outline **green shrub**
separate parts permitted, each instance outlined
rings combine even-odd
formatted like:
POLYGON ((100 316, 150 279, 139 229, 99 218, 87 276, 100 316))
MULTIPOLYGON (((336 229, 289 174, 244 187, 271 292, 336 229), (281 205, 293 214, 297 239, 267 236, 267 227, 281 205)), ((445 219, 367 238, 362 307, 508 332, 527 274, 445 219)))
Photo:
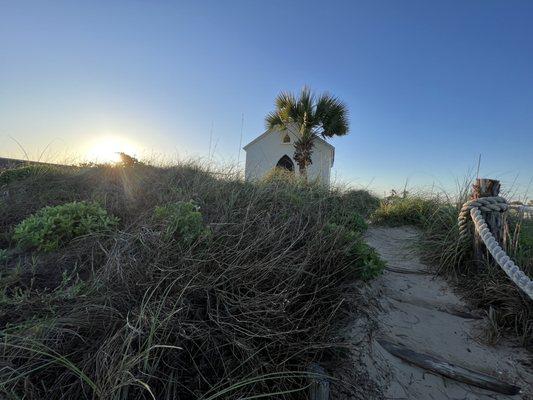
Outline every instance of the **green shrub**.
POLYGON ((31 164, 20 167, 5 170, 0 172, 0 186, 9 184, 9 183, 22 180, 34 175, 43 174, 47 173, 54 169, 54 167, 47 165, 31 164))
POLYGON ((3 263, 7 261, 8 259, 8 253, 7 249, 0 249, 0 263, 3 263))
POLYGON ((344 226, 345 228, 349 230, 358 232, 363 233, 368 229, 368 225, 361 215, 355 211, 349 212, 345 211, 341 213, 335 213, 334 211, 331 221, 336 224, 344 226))
POLYGON ((375 196, 366 190, 351 190, 342 194, 340 198, 342 208, 347 210, 354 211, 364 217, 367 217, 374 211, 378 208, 380 204, 380 200, 375 196))
POLYGON ((354 242, 350 249, 350 253, 357 257, 360 270, 359 274, 362 279, 367 281, 376 277, 381 274, 386 265, 385 261, 381 259, 377 251, 362 240, 359 240, 354 242))
POLYGON ((345 227, 334 223, 328 223, 325 227, 326 233, 340 236, 341 244, 345 247, 344 254, 351 262, 352 266, 356 268, 359 278, 367 281, 378 276, 385 268, 386 262, 381 259, 377 251, 365 242, 360 232, 346 229, 345 227))
POLYGON ((47 252, 52 251, 67 243, 74 238, 91 233, 101 232, 109 229, 116 225, 118 221, 117 218, 109 216, 106 211, 98 203, 78 202, 73 202, 51 207, 44 207, 35 214, 27 218, 16 226, 13 238, 21 248, 35 248, 38 250, 47 252))
POLYGON ((177 239, 186 245, 190 245, 199 238, 208 236, 210 232, 208 228, 204 226, 202 215, 197 205, 191 202, 182 202, 172 203, 161 206, 157 206, 154 211, 154 218, 163 225, 163 235, 166 240, 177 239))
POLYGON ((345 228, 359 232, 365 232, 368 228, 365 218, 379 206, 379 199, 365 190, 352 190, 342 193, 334 192, 331 196, 329 204, 330 221, 336 224, 344 226, 345 228))
POLYGON ((368 229, 368 225, 361 215, 358 215, 360 214, 353 212, 348 220, 348 228, 354 230, 361 232, 363 232, 367 230, 368 229))

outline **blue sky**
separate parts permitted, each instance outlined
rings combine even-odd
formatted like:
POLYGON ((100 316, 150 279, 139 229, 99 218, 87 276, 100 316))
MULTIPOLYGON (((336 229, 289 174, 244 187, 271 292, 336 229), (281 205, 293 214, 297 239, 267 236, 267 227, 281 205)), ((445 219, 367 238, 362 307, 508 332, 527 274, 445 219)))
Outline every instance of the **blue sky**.
POLYGON ((504 185, 525 188, 530 184, 533 173, 533 2, 508 0, 406 1, 190 1, 0 1, 0 156, 23 156, 12 138, 18 140, 33 159, 49 145, 43 159, 82 158, 103 138, 113 136, 145 156, 208 157, 210 141, 214 160, 225 162, 237 161, 242 113, 245 119, 243 145, 263 131, 265 114, 273 108, 273 99, 280 90, 299 90, 305 83, 318 91, 327 90, 344 100, 351 111, 351 134, 332 140, 337 152, 334 175, 341 181, 372 188, 379 193, 402 185, 409 178, 409 186, 432 186, 453 188, 454 181, 475 170, 478 155, 482 153, 481 176, 501 178, 504 185))

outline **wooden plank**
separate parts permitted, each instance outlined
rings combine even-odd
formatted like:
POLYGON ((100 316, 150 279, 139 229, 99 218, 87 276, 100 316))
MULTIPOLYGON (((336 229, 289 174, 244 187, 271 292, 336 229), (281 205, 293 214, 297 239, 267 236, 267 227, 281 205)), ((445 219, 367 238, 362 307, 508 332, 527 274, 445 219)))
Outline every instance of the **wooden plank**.
POLYGON ((378 343, 391 354, 401 359, 417 366, 457 381, 465 383, 488 390, 503 394, 514 395, 520 393, 520 387, 502 382, 489 375, 471 370, 442 360, 430 355, 416 352, 402 345, 393 343, 383 339, 378 339, 378 343))
POLYGON ((392 292, 386 292, 387 297, 395 301, 412 305, 418 307, 424 308, 428 310, 434 310, 456 316, 461 318, 468 319, 483 319, 483 317, 476 315, 472 314, 469 310, 463 307, 449 303, 430 302, 420 298, 413 296, 399 296, 392 292))
POLYGON ((405 268, 389 267, 384 268, 388 271, 396 273, 407 274, 411 274, 428 275, 432 275, 432 273, 428 271, 420 270, 413 270, 405 268))

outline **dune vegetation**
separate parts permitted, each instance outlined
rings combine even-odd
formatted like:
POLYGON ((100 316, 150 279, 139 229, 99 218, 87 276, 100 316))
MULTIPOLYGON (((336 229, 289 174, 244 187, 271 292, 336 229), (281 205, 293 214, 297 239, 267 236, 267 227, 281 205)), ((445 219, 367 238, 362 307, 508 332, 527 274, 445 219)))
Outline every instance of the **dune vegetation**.
MULTIPOLYGON (((343 346, 334 339, 341 324, 347 294, 356 291, 353 281, 373 279, 385 265, 362 238, 366 218, 380 202, 367 192, 331 190, 274 173, 258 184, 245 183, 229 170, 220 175, 193 163, 161 168, 132 162, 125 165, 88 165, 81 167, 30 165, 0 172, 0 336, 0 390, 10 399, 178 399, 257 398, 274 395, 278 398, 306 398, 309 363, 326 361, 343 346)), ((352 313, 359 305, 350 304, 352 313)))
MULTIPOLYGON (((418 246, 428 265, 435 267, 435 271, 448 277, 456 284, 461 294, 475 307, 486 311, 489 324, 487 331, 489 340, 494 343, 503 335, 517 336, 525 347, 533 347, 533 303, 507 276, 504 271, 487 258, 481 266, 474 258, 471 241, 460 241, 457 219, 460 208, 467 199, 466 190, 455 198, 449 196, 427 195, 393 195, 383 200, 377 210, 370 216, 374 223, 392 225, 413 225, 422 229, 422 239, 418 246)), ((513 210, 506 212, 507 234, 507 253, 523 270, 529 276, 533 276, 533 221, 513 210)))

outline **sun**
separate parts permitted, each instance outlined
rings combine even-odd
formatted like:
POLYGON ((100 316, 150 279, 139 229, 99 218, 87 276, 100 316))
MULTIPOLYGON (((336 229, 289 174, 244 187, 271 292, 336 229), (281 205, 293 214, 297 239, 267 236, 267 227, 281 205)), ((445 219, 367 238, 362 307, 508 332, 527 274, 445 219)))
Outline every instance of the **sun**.
POLYGON ((137 156, 138 151, 136 146, 126 139, 115 136, 106 136, 95 139, 90 145, 86 155, 89 161, 99 163, 116 163, 120 161, 120 157, 119 153, 122 152, 132 156, 137 156))

